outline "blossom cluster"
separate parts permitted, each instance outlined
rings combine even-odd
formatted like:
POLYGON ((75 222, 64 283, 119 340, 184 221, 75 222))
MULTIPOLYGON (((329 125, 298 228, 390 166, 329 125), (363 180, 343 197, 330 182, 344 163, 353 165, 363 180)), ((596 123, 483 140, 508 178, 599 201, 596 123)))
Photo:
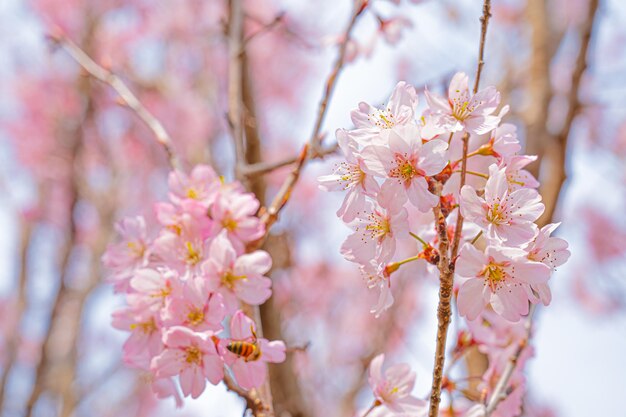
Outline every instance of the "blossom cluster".
POLYGON ((282 362, 285 358, 285 344, 281 341, 271 341, 256 336, 255 322, 240 309, 242 305, 260 305, 271 296, 271 280, 264 275, 271 269, 272 260, 267 252, 259 250, 246 253, 246 246, 264 237, 264 225, 256 215, 259 208, 259 201, 238 183, 226 183, 208 166, 201 165, 195 167, 189 176, 178 170, 169 174, 169 202, 156 203, 155 210, 160 228, 154 239, 149 238, 146 223, 143 217, 125 218, 116 226, 122 240, 108 247, 102 261, 112 272, 110 279, 116 292, 125 293, 127 305, 113 314, 113 326, 131 333, 123 348, 123 359, 127 365, 146 371, 155 393, 160 397, 173 395, 181 402, 174 377, 178 376, 182 395, 196 398, 205 390, 207 380, 214 385, 223 380, 225 370, 231 372, 240 388, 248 389, 260 386, 266 378, 268 362, 282 362))
POLYGON ((355 129, 349 130, 339 129, 335 135, 344 158, 331 175, 319 177, 320 188, 331 191, 346 191, 345 199, 336 214, 353 230, 340 249, 346 260, 357 263, 371 286, 380 289, 380 299, 372 311, 378 315, 393 304, 390 276, 401 264, 421 258, 437 265, 437 222, 434 216, 415 216, 408 213, 430 213, 436 206, 447 221, 445 227, 451 238, 455 232, 453 219, 461 213, 467 226, 460 232, 463 244, 454 269, 460 281, 457 301, 459 313, 472 321, 488 306, 505 319, 513 322, 528 313, 529 303, 550 303, 550 291, 547 283, 553 271, 570 257, 566 241, 550 236, 558 225, 550 224, 540 229, 535 224, 545 209, 537 189, 539 183, 525 168, 536 157, 517 154, 521 149, 514 125, 501 122, 509 106, 498 111, 501 96, 494 87, 487 87, 474 94, 469 90, 467 75, 458 72, 451 80, 447 97, 441 97, 425 89, 426 108, 418 114, 418 95, 415 88, 403 82, 398 83, 386 105, 380 109, 362 102, 351 114, 355 129), (422 244, 422 250, 414 257, 397 261, 398 240, 413 236, 422 244), (466 173, 473 178, 459 190, 459 179, 464 159, 470 169, 466 173), (464 156, 460 148, 464 141, 469 142, 469 149, 464 156))

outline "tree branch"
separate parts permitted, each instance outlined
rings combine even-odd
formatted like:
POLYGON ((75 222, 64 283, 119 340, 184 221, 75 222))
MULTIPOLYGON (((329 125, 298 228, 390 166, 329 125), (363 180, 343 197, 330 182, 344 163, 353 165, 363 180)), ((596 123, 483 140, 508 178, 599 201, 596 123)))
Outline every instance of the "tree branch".
POLYGON ((122 80, 116 75, 98 64, 92 59, 76 44, 65 36, 51 36, 52 41, 63 49, 88 73, 93 77, 102 82, 109 85, 119 96, 125 105, 137 114, 137 115, 153 133, 158 143, 162 146, 166 153, 170 165, 172 169, 180 168, 180 164, 172 146, 171 138, 162 124, 139 100, 122 80))
MULTIPOLYGON (((451 319, 451 299, 453 290, 454 272, 454 265, 458 252, 464 219, 459 210, 457 214, 457 221, 451 246, 448 240, 446 219, 441 210, 441 202, 433 210, 437 232, 439 237, 439 246, 440 260, 438 266, 440 278, 439 300, 437 314, 438 321, 435 356, 429 411, 429 417, 437 417, 439 413, 439 406, 441 399, 441 388, 443 372, 445 364, 445 353, 448 329, 451 319)), ((477 69, 473 92, 477 92, 484 62, 484 49, 489 19, 491 15, 491 0, 484 0, 483 7, 483 14, 481 18, 481 33, 477 69)), ((463 137, 463 149, 460 188, 464 187, 467 171, 467 161, 469 136, 467 132, 463 137)), ((434 184, 435 194, 440 197, 443 185, 438 182, 434 184)))

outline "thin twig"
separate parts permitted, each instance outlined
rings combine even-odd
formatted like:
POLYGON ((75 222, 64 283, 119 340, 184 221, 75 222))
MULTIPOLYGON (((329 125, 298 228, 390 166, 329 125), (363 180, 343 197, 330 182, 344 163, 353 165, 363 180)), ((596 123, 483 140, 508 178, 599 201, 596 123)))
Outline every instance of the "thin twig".
POLYGON ((164 149, 167 155, 169 163, 172 169, 180 168, 180 164, 172 146, 171 138, 162 124, 139 100, 122 80, 116 75, 98 64, 91 58, 76 44, 65 36, 51 36, 52 41, 63 49, 88 73, 93 77, 113 88, 127 107, 134 111, 153 133, 157 141, 164 149))
POLYGON ((515 369, 519 359, 524 349, 528 344, 531 335, 532 321, 536 308, 536 304, 532 304, 530 308, 529 313, 525 321, 525 337, 520 342, 515 352, 509 359, 506 366, 501 375, 497 383, 486 407, 485 417, 488 417, 495 410, 499 403, 507 397, 506 392, 507 387, 515 369))
MULTIPOLYGON (((299 161, 301 155, 297 155, 275 162, 261 162, 253 164, 250 164, 240 169, 241 176, 252 176, 263 175, 273 171, 293 164, 299 161)), ((335 143, 332 145, 323 149, 313 149, 309 151, 308 159, 322 159, 327 156, 336 152, 339 144, 335 143)))
MULTIPOLYGON (((429 417, 437 417, 439 412, 439 406, 441 399, 441 389, 442 379, 445 362, 445 352, 448 328, 451 318, 451 298, 453 289, 454 271, 454 263, 457 255, 463 227, 463 217, 459 210, 451 248, 450 256, 448 256, 449 245, 446 220, 441 211, 441 202, 433 210, 436 226, 440 241, 439 246, 440 261, 438 266, 440 274, 439 302, 437 313, 438 322, 435 357, 431 390, 429 413, 429 417)), ((483 9, 483 14, 481 18, 481 30, 478 63, 474 88, 474 94, 476 94, 484 62, 484 49, 491 4, 489 0, 484 0, 483 9)), ((467 161, 469 136, 467 132, 463 137, 463 150, 460 188, 464 187, 467 170, 467 161)), ((435 186, 436 194, 440 197, 442 185, 438 182, 435 186)))
MULTIPOLYGON (((355 4, 351 18, 344 31, 343 39, 340 45, 338 56, 326 81, 323 95, 319 104, 317 116, 312 133, 307 144, 305 144, 293 170, 283 183, 271 204, 262 215, 261 218, 266 227, 266 237, 271 225, 277 220, 278 215, 289 199, 292 191, 300 176, 300 172, 310 157, 309 149, 315 149, 321 137, 320 135, 322 126, 326 115, 329 102, 335 87, 337 79, 339 75, 344 67, 347 47, 350 40, 352 31, 356 23, 364 8, 355 4)), ((260 245, 264 240, 264 237, 259 242, 260 245)))
MULTIPOLYGON (((477 93, 484 64, 484 55, 486 38, 489 20, 491 16, 491 0, 484 0, 483 7, 483 13, 480 19, 481 25, 480 43, 478 56, 478 60, 474 85, 473 90, 473 94, 477 93)), ((459 210, 455 229, 455 233, 453 238, 451 260, 454 262, 458 253, 463 226, 464 219, 459 210)), ((462 139, 463 143, 463 154, 461 164, 461 176, 459 190, 465 185, 467 169, 468 146, 469 138, 469 134, 466 132, 462 139)))

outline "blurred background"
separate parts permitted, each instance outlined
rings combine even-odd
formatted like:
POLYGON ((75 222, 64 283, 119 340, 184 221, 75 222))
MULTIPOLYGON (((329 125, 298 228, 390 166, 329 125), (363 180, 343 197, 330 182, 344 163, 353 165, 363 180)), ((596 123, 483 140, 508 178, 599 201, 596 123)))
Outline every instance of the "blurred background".
MULTIPOLYGON (((100 257, 115 237, 113 224, 125 216, 141 214, 156 225, 152 204, 167 197, 167 155, 135 114, 120 105, 112 89, 86 76, 76 63, 46 36, 64 33, 100 64, 118 74, 166 127, 186 170, 198 163, 209 163, 228 179, 235 179, 235 154, 226 118, 228 59, 227 39, 228 1, 218 0, 2 0, 0 10, 0 415, 22 417, 30 404, 33 416, 239 416, 244 402, 221 386, 211 386, 199 400, 187 399, 181 410, 170 400, 156 401, 142 377, 121 363, 121 347, 127 335, 110 327, 111 313, 124 302, 107 283, 100 257)), ((569 241, 572 258, 552 279, 553 304, 538 309, 533 340, 536 355, 529 363, 524 416, 625 416, 626 358, 626 82, 626 2, 613 0, 493 0, 482 85, 496 85, 511 110, 505 120, 516 125, 526 153, 540 155, 533 169, 544 184, 544 199, 556 202, 553 220, 561 223, 558 234, 569 241)), ((422 263, 403 270, 395 306, 378 320, 368 312, 377 295, 369 293, 355 266, 339 256, 339 246, 349 232, 334 214, 343 197, 319 192, 314 178, 332 170, 335 157, 311 161, 266 246, 274 259, 274 296, 261 310, 266 337, 309 348, 289 354, 287 362, 271 367, 271 379, 278 416, 352 416, 371 402, 364 371, 372 357, 384 351, 392 362, 408 361, 418 373, 415 394, 424 398, 429 391, 436 329, 437 280, 422 263)), ((244 3, 244 101, 251 115, 245 135, 258 138, 259 148, 247 155, 249 163, 294 157, 310 135, 323 89, 352 8, 351 0, 248 0, 244 3)), ((357 24, 324 126, 325 144, 332 147, 336 128, 351 128, 349 113, 360 101, 383 104, 398 79, 442 93, 455 71, 475 72, 482 1, 396 1, 372 0, 357 24)), ((273 197, 290 168, 284 168, 245 181, 262 202, 273 197)), ((455 339, 460 320, 455 316, 450 339, 455 339)))

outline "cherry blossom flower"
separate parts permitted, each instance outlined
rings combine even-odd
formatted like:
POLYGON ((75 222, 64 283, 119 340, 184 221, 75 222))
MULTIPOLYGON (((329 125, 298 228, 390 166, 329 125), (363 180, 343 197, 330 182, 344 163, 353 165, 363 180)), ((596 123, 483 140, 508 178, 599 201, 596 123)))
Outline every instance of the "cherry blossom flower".
POLYGON ((222 295, 218 293, 211 293, 207 288, 207 284, 205 279, 200 277, 191 277, 186 282, 179 295, 171 297, 167 300, 166 306, 162 314, 163 323, 167 326, 181 325, 192 329, 195 331, 200 332, 209 330, 215 332, 223 329, 221 323, 224 318, 226 313, 222 295))
POLYGON ((480 135, 488 132, 497 127, 501 120, 501 116, 492 115, 500 102, 500 95, 494 87, 490 86, 480 91, 476 95, 471 95, 468 85, 469 80, 466 74, 460 72, 455 74, 450 83, 447 100, 425 90, 426 99, 431 111, 439 114, 441 118, 440 123, 448 128, 450 132, 465 130, 471 133, 480 135))
POLYGON ((374 107, 364 102, 359 103, 358 109, 351 111, 351 117, 356 129, 348 133, 359 143, 364 144, 371 143, 383 132, 398 126, 414 123, 415 115, 418 102, 417 92, 413 86, 409 85, 405 81, 400 81, 395 87, 387 104, 384 108, 380 109, 374 107))
POLYGON ((393 256, 396 251, 396 239, 408 236, 408 224, 407 220, 408 214, 400 198, 389 188, 378 193, 378 202, 367 201, 366 208, 363 212, 358 213, 357 218, 349 225, 356 231, 346 239, 341 248, 341 252, 347 260, 365 265, 373 260, 381 264, 388 262, 393 256))
POLYGON ((367 146, 363 151, 366 166, 376 175, 387 179, 383 185, 385 187, 394 188, 393 193, 399 196, 406 196, 411 203, 423 212, 427 212, 438 203, 438 197, 428 191, 428 185, 425 177, 437 174, 446 166, 447 162, 446 154, 447 144, 440 140, 434 139, 422 145, 419 129, 414 125, 405 125, 397 128, 390 132, 388 146, 374 145, 367 146))
POLYGON ((163 334, 163 342, 165 346, 163 352, 152 360, 151 367, 155 374, 156 378, 170 377, 178 375, 182 392, 185 397, 190 395, 194 399, 199 397, 205 389, 207 379, 214 385, 218 384, 223 378, 223 363, 210 336, 204 333, 197 333, 185 327, 177 326, 167 329, 163 334))
POLYGON ((116 244, 109 245, 102 259, 104 265, 115 272, 109 280, 114 286, 115 291, 119 292, 123 292, 127 290, 129 281, 135 269, 146 265, 149 253, 149 249, 150 243, 147 238, 146 225, 143 216, 125 218, 116 224, 115 228, 118 234, 122 237, 122 241, 116 244))
POLYGON ((208 165, 196 165, 189 176, 179 170, 172 171, 169 176, 168 182, 170 193, 170 199, 177 204, 188 199, 197 201, 202 203, 208 207, 212 202, 216 195, 220 182, 218 177, 214 170, 208 165))
POLYGON ((143 369, 148 368, 152 358, 160 353, 163 346, 161 338, 160 326, 160 322, 157 311, 146 306, 145 303, 138 302, 134 305, 123 308, 113 313, 112 318, 112 326, 118 329, 131 332, 130 336, 123 345, 123 360, 127 365, 143 369))
POLYGON ((384 354, 380 354, 371 361, 369 368, 368 381, 376 399, 376 406, 370 414, 379 417, 389 417, 394 416, 413 417, 424 416, 427 412, 427 403, 411 395, 415 382, 416 375, 411 370, 408 364, 400 364, 392 365, 383 372, 384 354))
MULTIPOLYGON (((568 249, 568 244, 564 239, 549 236, 556 230, 560 223, 549 224, 541 228, 536 237, 524 248, 528 253, 527 258, 532 261, 541 262, 545 264, 555 271, 557 267, 562 265, 570 258, 570 252, 568 249)), ((530 286, 535 290, 528 295, 534 296, 534 292, 538 294, 539 300, 531 298, 533 302, 541 301, 544 305, 548 305, 551 300, 551 292, 548 284, 538 284, 530 286)))
POLYGON ((145 268, 135 272, 133 277, 130 282, 130 286, 136 293, 130 293, 127 297, 131 303, 137 299, 137 302, 143 302, 146 306, 150 306, 152 310, 157 310, 164 305, 167 297, 174 293, 179 293, 182 284, 176 271, 168 269, 160 269, 158 270, 145 268))
POLYGON ((339 191, 348 190, 346 196, 342 205, 337 212, 337 216, 341 217, 343 221, 348 223, 354 220, 358 211, 363 210, 365 206, 365 199, 366 195, 372 196, 376 194, 380 187, 374 178, 365 172, 366 169, 363 158, 358 154, 358 146, 355 141, 347 136, 344 130, 339 129, 336 133, 338 143, 347 161, 339 163, 332 175, 319 176, 318 180, 321 189, 328 191, 339 191))
POLYGON ((507 123, 503 123, 495 129, 492 132, 489 142, 485 145, 479 148, 479 152, 484 155, 491 155, 495 157, 500 161, 511 157, 521 150, 521 146, 517 137, 517 129, 515 125, 507 123))
POLYGON ((267 375, 267 362, 278 363, 285 361, 286 356, 285 352, 286 348, 284 342, 280 341, 269 341, 266 339, 256 337, 256 328, 254 322, 239 309, 231 318, 230 327, 230 338, 221 340, 220 347, 225 362, 230 367, 239 386, 245 389, 249 389, 256 388, 263 384, 267 375), (238 343, 241 342, 246 343, 248 347, 252 349, 251 354, 247 356, 238 355, 230 351, 227 347, 230 343, 238 343))
POLYGON ((213 221, 212 235, 217 235, 223 230, 227 231, 228 237, 238 253, 243 252, 246 243, 254 241, 262 237, 264 233, 264 228, 256 214, 259 208, 260 204, 253 194, 235 191, 228 193, 221 193, 215 201, 210 210, 210 216, 213 221))
POLYGON ((489 303, 495 312, 510 321, 518 321, 521 315, 527 314, 529 298, 527 290, 528 285, 545 284, 550 275, 550 268, 543 263, 529 261, 526 257, 526 252, 520 249, 503 247, 488 246, 483 254, 471 244, 465 244, 461 250, 455 271, 460 277, 469 278, 460 285, 457 302, 460 315, 472 320, 476 318, 489 303))
POLYGON ((379 290, 379 297, 377 303, 371 308, 370 312, 374 314, 377 319, 381 314, 392 306, 394 302, 394 298, 391 289, 390 277, 384 275, 384 266, 374 261, 360 265, 359 269, 362 275, 365 276, 368 282, 368 287, 371 289, 375 288, 379 290))
POLYGON ((271 280, 263 275, 271 269, 272 261, 268 253, 261 250, 238 256, 225 231, 222 231, 211 243, 209 250, 209 258, 202 266, 202 273, 207 282, 207 289, 222 294, 227 313, 234 312, 238 307, 240 300, 252 305, 259 305, 266 301, 271 295, 271 280))
POLYGON ((509 192, 505 168, 500 169, 493 163, 489 168, 489 178, 485 186, 484 197, 479 197, 472 186, 466 184, 461 190, 461 212, 466 219, 473 222, 486 231, 488 236, 493 239, 499 239, 509 245, 515 245, 527 242, 535 236, 537 228, 533 222, 538 219, 545 209, 540 196, 535 190, 525 188, 509 192))
POLYGON ((537 188, 540 184, 531 173, 523 168, 530 163, 536 161, 537 157, 528 155, 515 155, 505 158, 500 166, 504 166, 510 191, 514 191, 523 188, 537 188))

